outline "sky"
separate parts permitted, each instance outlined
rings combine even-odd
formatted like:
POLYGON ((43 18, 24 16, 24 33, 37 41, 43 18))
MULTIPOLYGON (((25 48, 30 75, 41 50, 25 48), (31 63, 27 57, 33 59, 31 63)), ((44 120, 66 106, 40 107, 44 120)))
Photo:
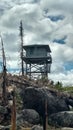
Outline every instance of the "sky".
MULTIPOLYGON (((0 0, 0 32, 2 36, 4 42, 4 46, 6 55, 7 65, 8 70, 13 71, 13 70, 17 72, 20 67, 20 43, 19 28, 21 19, 23 21, 24 35, 24 44, 28 45, 35 44, 47 44, 49 45, 52 52, 52 54, 51 52, 53 62, 52 60, 51 72, 49 75, 49 79, 51 79, 55 82, 59 81, 63 83, 63 85, 73 85, 73 0, 68 0, 70 1, 64 0, 0 0)), ((0 68, 2 67, 2 63, 1 46, 0 47, 0 68)))

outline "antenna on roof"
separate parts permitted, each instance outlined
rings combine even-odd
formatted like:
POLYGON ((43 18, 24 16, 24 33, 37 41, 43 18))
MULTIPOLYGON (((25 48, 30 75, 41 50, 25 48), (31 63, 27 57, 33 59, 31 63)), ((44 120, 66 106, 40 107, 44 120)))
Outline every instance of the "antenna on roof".
POLYGON ((21 57, 21 63, 22 75, 24 75, 24 68, 23 55, 23 24, 21 19, 20 23, 20 27, 18 28, 20 28, 20 32, 21 44, 21 55, 20 53, 21 57))

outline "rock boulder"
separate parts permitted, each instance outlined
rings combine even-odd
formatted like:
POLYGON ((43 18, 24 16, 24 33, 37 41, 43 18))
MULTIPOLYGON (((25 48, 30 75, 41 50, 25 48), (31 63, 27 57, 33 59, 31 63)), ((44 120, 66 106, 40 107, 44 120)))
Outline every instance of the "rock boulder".
POLYGON ((71 112, 67 111, 65 112, 61 112, 53 114, 50 116, 49 117, 49 124, 57 127, 72 127, 73 129, 73 111, 69 111, 71 112))
POLYGON ((22 91, 22 95, 21 95, 23 99, 23 102, 24 108, 33 109, 37 111, 41 116, 43 116, 45 112, 45 101, 47 98, 47 107, 48 115, 52 115, 51 114, 63 111, 67 111, 70 110, 69 107, 69 105, 73 105, 73 99, 70 97, 63 94, 61 94, 58 92, 51 90, 50 90, 47 88, 39 88, 29 87, 27 88, 22 91))

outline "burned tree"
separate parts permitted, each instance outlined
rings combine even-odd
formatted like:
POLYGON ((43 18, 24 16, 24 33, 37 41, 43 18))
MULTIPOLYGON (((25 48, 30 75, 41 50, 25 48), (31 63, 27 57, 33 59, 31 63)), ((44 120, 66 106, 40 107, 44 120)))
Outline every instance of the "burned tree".
POLYGON ((5 106, 7 102, 6 87, 6 81, 7 83, 6 76, 6 69, 7 71, 6 66, 6 60, 4 48, 3 41, 2 37, 0 35, 1 39, 2 48, 2 52, 3 64, 3 78, 2 91, 3 103, 5 106))
POLYGON ((20 32, 21 44, 21 55, 20 53, 21 57, 21 63, 22 75, 24 75, 24 64, 22 56, 23 58, 23 25, 21 20, 20 22, 20 32))

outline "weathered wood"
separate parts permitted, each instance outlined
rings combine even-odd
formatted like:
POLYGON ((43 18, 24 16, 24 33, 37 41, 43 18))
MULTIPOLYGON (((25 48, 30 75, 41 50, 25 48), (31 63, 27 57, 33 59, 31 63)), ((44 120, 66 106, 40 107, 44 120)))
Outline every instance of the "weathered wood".
POLYGON ((13 92, 13 102, 12 109, 11 122, 11 130, 16 130, 16 106, 15 93, 15 89, 13 92))
POLYGON ((3 101, 3 105, 6 105, 7 104, 7 100, 6 87, 7 80, 6 77, 7 79, 6 73, 6 69, 7 71, 6 66, 6 60, 4 48, 2 36, 1 39, 2 48, 2 52, 3 64, 3 78, 2 91, 3 101))
POLYGON ((21 55, 20 53, 21 57, 21 65, 22 75, 24 75, 24 64, 22 56, 23 58, 23 25, 21 20, 20 22, 20 31, 21 43, 21 55))

